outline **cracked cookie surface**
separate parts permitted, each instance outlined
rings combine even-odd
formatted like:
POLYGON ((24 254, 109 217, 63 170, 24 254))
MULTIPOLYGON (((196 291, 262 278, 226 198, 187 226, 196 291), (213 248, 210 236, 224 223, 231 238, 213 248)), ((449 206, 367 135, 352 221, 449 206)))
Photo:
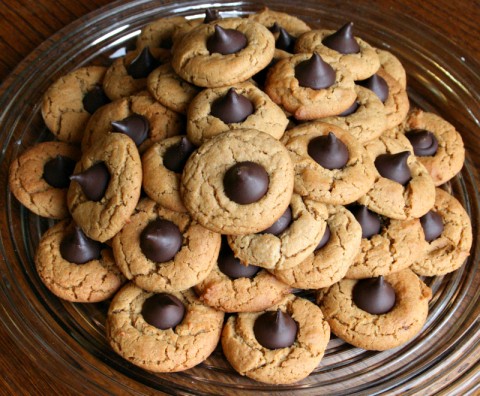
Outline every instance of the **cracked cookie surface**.
POLYGON ((206 278, 216 263, 221 243, 221 238, 219 234, 209 231, 191 219, 188 214, 171 211, 160 206, 146 198, 140 202, 130 220, 116 236, 113 241, 113 247, 114 255, 119 267, 126 277, 144 290, 155 292, 171 292, 188 289, 206 278), (159 218, 175 223, 182 235, 182 244, 180 249, 172 259, 166 262, 158 263, 147 258, 141 249, 140 236, 145 227, 152 221, 159 218))
POLYGON ((91 115, 83 106, 83 99, 86 94, 96 86, 102 86, 107 68, 99 66, 89 66, 80 68, 60 78, 52 84, 44 94, 41 111, 45 123, 49 129, 59 140, 72 143, 78 143, 81 141, 84 128, 91 115))
POLYGON ((58 155, 66 157, 76 161, 80 158, 80 152, 77 147, 63 142, 43 142, 32 147, 20 155, 11 163, 9 171, 9 186, 12 192, 19 201, 32 212, 43 217, 57 219, 62 219, 69 216, 67 204, 67 188, 57 188, 50 185, 43 177, 45 164, 49 161, 53 159, 58 155))
POLYGON ((256 339, 253 328, 255 321, 262 313, 243 313, 230 317, 224 327, 221 339, 223 350, 227 359, 236 371, 240 374, 259 381, 272 384, 287 384, 296 382, 308 376, 321 361, 330 337, 330 329, 320 309, 308 300, 290 295, 267 311, 274 311, 278 309, 289 314, 298 325, 298 331, 295 341, 292 346, 273 350, 263 347, 256 339))
POLYGON ((281 138, 288 124, 288 120, 282 109, 278 106, 262 91, 249 82, 245 82, 231 86, 219 88, 205 89, 194 98, 188 110, 187 123, 187 135, 192 142, 198 146, 210 138, 226 131, 238 129, 255 129, 267 133, 277 139, 281 138), (211 114, 211 109, 212 105, 216 100, 225 96, 230 88, 234 88, 236 93, 245 97, 253 104, 253 113, 248 116, 243 122, 226 123, 219 118, 211 114))
POLYGON ((173 372, 186 370, 204 361, 213 351, 218 343, 222 329, 224 313, 209 307, 200 302, 192 290, 171 293, 184 304, 186 311, 183 320, 173 328, 162 330, 147 323, 141 314, 143 303, 154 294, 144 291, 133 284, 128 284, 117 293, 109 308, 106 326, 107 339, 114 351, 133 364, 150 371, 157 372, 173 372))
POLYGON ((109 182, 104 195, 99 201, 93 201, 88 199, 77 182, 71 182, 67 195, 67 204, 73 218, 87 236, 97 241, 104 242, 111 238, 122 229, 137 205, 140 195, 142 179, 142 170, 140 157, 134 142, 127 136, 117 132, 106 135, 82 155, 74 170, 74 174, 80 173, 100 162, 104 162, 110 175, 109 182))
POLYGON ((441 215, 444 228, 442 234, 437 238, 427 244, 425 257, 412 264, 411 269, 419 275, 424 276, 430 276, 443 275, 451 272, 459 268, 463 264, 470 254, 470 250, 472 245, 472 226, 468 214, 458 200, 443 190, 437 187, 435 203, 432 210, 441 215))
POLYGON ((292 213, 292 221, 288 227, 278 235, 267 233, 258 233, 228 237, 228 242, 236 257, 243 263, 251 264, 269 269, 288 269, 296 266, 311 254, 320 241, 324 233, 328 214, 326 206, 322 203, 306 199, 297 194, 293 194, 290 205, 292 213))
POLYGON ((365 150, 352 135, 337 126, 320 122, 311 122, 291 129, 286 132, 282 140, 289 151, 294 164, 295 174, 295 192, 310 199, 332 204, 347 204, 353 202, 362 196, 372 187, 376 172, 372 160, 365 150), (314 160, 308 153, 308 146, 310 141, 319 136, 328 135, 329 132, 333 132, 337 138, 346 145, 349 153, 349 160, 343 168, 330 170, 323 167, 314 160))
POLYGON ((290 202, 293 191, 293 165, 287 150, 280 142, 267 134, 256 130, 248 129, 239 129, 218 135, 204 143, 196 152, 191 155, 183 171, 181 183, 181 192, 184 204, 193 218, 205 227, 219 233, 230 235, 238 235, 258 232, 271 226, 285 211, 290 202), (225 194, 223 181, 226 171, 236 164, 245 161, 252 161, 262 166, 268 174, 269 184, 266 194, 256 202, 244 205, 234 202, 225 194))
POLYGON ((201 87, 220 87, 245 81, 268 65, 273 58, 275 46, 273 35, 263 25, 247 19, 237 18, 230 18, 217 21, 213 24, 205 24, 199 25, 183 35, 175 44, 173 50, 172 66, 178 75, 187 81, 201 87), (210 53, 206 46, 207 38, 214 34, 216 24, 225 29, 234 29, 244 34, 247 39, 247 46, 235 53, 226 55, 218 53, 210 53))
POLYGON ((357 307, 352 299, 353 288, 357 282, 356 280, 344 279, 327 289, 321 290, 318 294, 318 302, 334 334, 354 346, 368 350, 376 350, 381 351, 397 347, 407 342, 417 335, 422 328, 427 318, 428 312, 428 303, 431 298, 431 291, 409 268, 402 271, 385 276, 385 280, 395 289, 396 302, 391 311, 379 315, 371 314, 357 307))
POLYGON ((360 225, 356 220, 352 213, 342 206, 338 205, 327 205, 329 215, 327 219, 327 224, 331 233, 330 238, 326 245, 310 254, 305 260, 295 267, 284 270, 274 270, 272 273, 280 280, 295 288, 308 289, 317 289, 330 286, 344 278, 345 274, 352 263, 359 250, 362 237, 362 230, 360 225))
POLYGON ((78 264, 67 261, 61 256, 60 245, 64 237, 73 230, 74 224, 69 219, 65 219, 47 230, 40 240, 35 256, 35 263, 38 274, 50 291, 60 298, 73 302, 86 302, 90 303, 102 301, 111 297, 120 287, 125 279, 115 263, 111 249, 105 245, 101 251, 101 258, 89 261, 84 264, 78 264))

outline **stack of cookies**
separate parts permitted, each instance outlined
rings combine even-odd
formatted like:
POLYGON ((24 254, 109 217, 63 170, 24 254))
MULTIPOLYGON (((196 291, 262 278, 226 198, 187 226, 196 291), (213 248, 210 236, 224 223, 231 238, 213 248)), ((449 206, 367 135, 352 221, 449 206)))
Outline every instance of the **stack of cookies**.
POLYGON ((10 165, 10 189, 22 204, 39 216, 60 220, 42 236, 34 259, 40 278, 54 294, 69 301, 91 303, 112 298, 106 324, 108 341, 115 351, 133 364, 154 372, 172 372, 189 369, 208 358, 221 340, 224 355, 236 371, 258 381, 275 384, 296 382, 308 376, 322 360, 331 332, 352 345, 369 350, 383 350, 399 346, 416 336, 426 321, 431 291, 418 276, 444 275, 460 267, 468 256, 473 237, 469 217, 459 202, 441 187, 462 169, 465 153, 460 134, 440 116, 409 107, 404 69, 396 57, 355 37, 351 21, 337 30, 314 30, 296 17, 267 9, 244 18, 222 18, 217 11, 208 10, 204 19, 163 18, 146 25, 137 39, 137 49, 114 61, 110 67, 86 66, 58 79, 45 94, 42 110, 45 123, 57 140, 41 143, 29 149, 10 165))

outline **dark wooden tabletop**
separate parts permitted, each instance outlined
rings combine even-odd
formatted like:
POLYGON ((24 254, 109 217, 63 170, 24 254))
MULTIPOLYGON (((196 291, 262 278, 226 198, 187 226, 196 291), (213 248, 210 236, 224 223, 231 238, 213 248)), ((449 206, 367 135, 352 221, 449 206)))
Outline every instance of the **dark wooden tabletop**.
MULTIPOLYGON (((101 7, 113 4, 112 0, 0 0, 0 82, 2 82, 31 51, 51 35, 79 17, 101 7)), ((364 0, 355 1, 373 4, 387 12, 391 10, 399 11, 430 25, 438 32, 450 38, 464 52, 466 57, 480 61, 480 31, 478 23, 480 19, 480 0, 461 0, 457 1, 445 0, 384 0, 380 2, 368 2, 364 0)), ((16 349, 11 337, 0 324, 0 394, 22 394, 43 395, 58 394, 67 395, 72 393, 66 385, 53 380, 53 376, 35 375, 38 370, 35 363, 35 356, 28 355, 16 349)))

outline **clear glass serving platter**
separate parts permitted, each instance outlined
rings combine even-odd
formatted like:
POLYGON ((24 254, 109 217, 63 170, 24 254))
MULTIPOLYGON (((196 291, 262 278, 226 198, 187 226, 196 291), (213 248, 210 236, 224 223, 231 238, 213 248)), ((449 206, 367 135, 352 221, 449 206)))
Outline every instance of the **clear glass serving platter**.
POLYGON ((264 392, 272 395, 365 394, 432 394, 455 392, 463 394, 478 391, 480 344, 480 283, 478 233, 480 220, 478 182, 479 157, 480 82, 475 65, 465 63, 454 43, 406 15, 384 14, 358 4, 345 5, 335 1, 314 2, 266 1, 261 4, 246 1, 209 3, 201 1, 180 2, 135 0, 121 1, 78 20, 52 37, 31 54, 5 83, 0 91, 0 256, 0 302, 3 311, 0 319, 16 343, 12 348, 20 348, 36 359, 39 377, 44 372, 82 394, 150 394, 156 391, 178 394, 246 395, 264 392), (408 74, 408 91, 412 104, 441 115, 461 131, 467 150, 467 160, 462 172, 448 186, 470 214, 473 223, 474 241, 470 257, 462 268, 448 276, 425 279, 433 291, 428 320, 422 332, 410 343, 390 351, 374 352, 354 348, 333 336, 323 361, 308 378, 294 385, 272 386, 252 381, 235 373, 218 348, 207 361, 192 369, 176 374, 152 374, 132 365, 115 354, 106 343, 104 328, 108 302, 97 304, 72 304, 56 298, 44 287, 36 273, 33 258, 40 236, 53 223, 31 214, 15 200, 8 188, 8 166, 14 158, 37 142, 51 138, 43 123, 40 113, 42 95, 50 84, 60 76, 82 65, 95 64, 106 65, 132 47, 141 27, 156 18, 175 15, 202 17, 206 8, 215 7, 225 16, 242 16, 259 10, 264 6, 300 17, 313 27, 336 28, 348 21, 354 21, 356 34, 377 47, 389 50, 401 60, 408 74))

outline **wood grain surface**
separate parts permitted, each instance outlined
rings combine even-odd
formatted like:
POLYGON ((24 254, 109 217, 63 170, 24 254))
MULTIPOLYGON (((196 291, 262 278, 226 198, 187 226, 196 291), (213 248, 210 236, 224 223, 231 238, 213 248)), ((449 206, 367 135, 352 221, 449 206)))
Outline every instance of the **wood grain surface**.
MULTIPOLYGON (((51 35, 77 18, 103 6, 110 6, 114 2, 106 0, 0 0, 0 82, 2 82, 31 51, 51 35)), ((458 1, 444 0, 391 0, 379 2, 368 2, 357 0, 382 9, 386 12, 392 10, 405 13, 433 27, 436 31, 452 40, 464 53, 465 58, 480 61, 480 32, 479 28, 480 14, 480 2, 463 0, 458 1)), ((68 385, 55 381, 54 376, 36 375, 37 367, 35 355, 22 352, 14 347, 13 338, 1 324, 0 327, 0 395, 68 395, 73 394, 68 385)))

